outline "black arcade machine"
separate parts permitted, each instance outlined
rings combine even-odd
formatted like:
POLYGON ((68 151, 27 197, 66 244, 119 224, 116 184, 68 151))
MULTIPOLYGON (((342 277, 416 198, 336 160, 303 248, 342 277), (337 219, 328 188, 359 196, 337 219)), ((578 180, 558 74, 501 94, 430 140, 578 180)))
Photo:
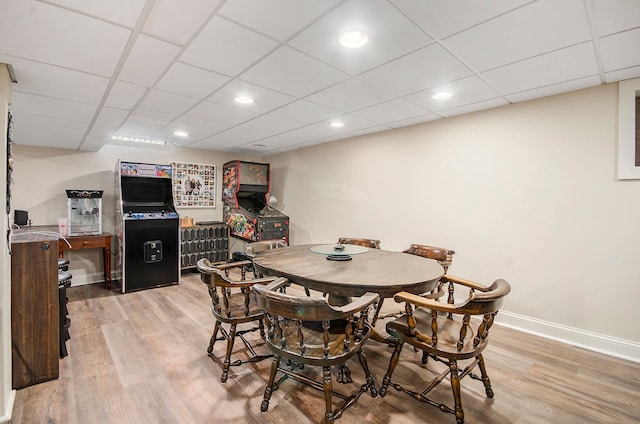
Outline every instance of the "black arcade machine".
POLYGON ((172 190, 172 166, 118 161, 116 168, 115 212, 118 256, 117 260, 118 266, 122 273, 122 293, 178 283, 180 274, 179 267, 179 217, 174 206, 172 190))
POLYGON ((270 196, 270 164, 239 161, 229 161, 223 165, 223 191, 222 195, 224 207, 224 220, 228 223, 230 230, 230 235, 251 242, 273 240, 285 240, 288 244, 289 238, 289 217, 280 212, 267 203, 270 196))

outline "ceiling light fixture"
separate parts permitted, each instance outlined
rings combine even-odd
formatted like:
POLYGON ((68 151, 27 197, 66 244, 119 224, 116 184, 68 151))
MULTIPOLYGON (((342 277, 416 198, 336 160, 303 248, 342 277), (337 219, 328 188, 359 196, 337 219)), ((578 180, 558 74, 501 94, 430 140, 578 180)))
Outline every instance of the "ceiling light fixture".
POLYGON ((159 145, 163 146, 166 145, 166 141, 163 140, 146 138, 129 136, 115 135, 111 137, 112 140, 129 142, 146 144, 159 145))
POLYGON ((180 137, 188 137, 188 133, 186 131, 178 130, 174 132, 174 135, 180 137))
POLYGON ((254 103, 255 100, 251 97, 247 96, 237 96, 234 98, 235 102, 243 104, 249 104, 254 103))
POLYGON ((448 99, 449 98, 453 96, 454 95, 450 92, 444 91, 440 92, 437 92, 432 95, 432 98, 438 100, 448 99))
POLYGON ((339 128, 344 126, 344 123, 340 122, 332 122, 331 121, 330 126, 335 128, 339 128))
POLYGON ((358 48, 362 47, 367 44, 368 40, 368 35, 361 31, 356 30, 352 31, 346 32, 341 35, 339 41, 342 46, 348 48, 358 48))

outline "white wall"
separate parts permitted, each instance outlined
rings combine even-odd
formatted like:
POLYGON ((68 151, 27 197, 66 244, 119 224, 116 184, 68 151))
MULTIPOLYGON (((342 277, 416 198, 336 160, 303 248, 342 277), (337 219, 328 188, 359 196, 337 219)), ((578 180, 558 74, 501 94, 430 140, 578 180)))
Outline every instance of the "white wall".
MULTIPOLYGON (((179 215, 192 217, 197 221, 222 220, 223 210, 221 200, 222 165, 227 161, 236 159, 255 160, 255 158, 249 158, 217 152, 169 146, 165 148, 153 147, 128 147, 113 145, 104 146, 97 152, 84 152, 71 150, 21 146, 17 143, 14 147, 15 168, 12 209, 27 210, 33 226, 46 225, 57 225, 57 217, 67 217, 67 204, 66 189, 88 189, 103 190, 103 231, 114 233, 115 221, 114 210, 115 168, 118 158, 127 161, 160 164, 169 164, 173 162, 180 162, 216 165, 216 208, 178 208, 179 215)), ((69 251, 64 255, 70 259, 70 271, 73 276, 72 282, 73 286, 102 281, 103 258, 100 249, 69 251)), ((114 270, 114 278, 118 278, 117 270, 114 270)), ((233 249, 236 239, 231 239, 233 249)))
POLYGON ((280 209, 290 217, 292 244, 333 242, 340 236, 379 238, 385 250, 404 250, 411 242, 438 245, 457 251, 449 273, 488 284, 503 277, 513 285, 500 317, 501 322, 530 331, 640 361, 640 327, 633 317, 640 294, 640 262, 638 258, 640 194, 640 181, 620 181, 616 180, 617 84, 613 84, 391 131, 303 149, 268 158, 272 165, 274 177, 273 193, 281 200, 280 209))

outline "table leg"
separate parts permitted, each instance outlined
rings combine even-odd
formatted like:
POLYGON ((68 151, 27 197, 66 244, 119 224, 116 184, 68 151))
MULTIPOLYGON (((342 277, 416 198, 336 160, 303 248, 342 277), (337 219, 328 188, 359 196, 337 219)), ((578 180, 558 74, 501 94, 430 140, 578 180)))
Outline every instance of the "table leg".
POLYGON ((111 255, 110 246, 106 246, 103 250, 104 260, 104 275, 106 284, 108 289, 111 289, 111 255))

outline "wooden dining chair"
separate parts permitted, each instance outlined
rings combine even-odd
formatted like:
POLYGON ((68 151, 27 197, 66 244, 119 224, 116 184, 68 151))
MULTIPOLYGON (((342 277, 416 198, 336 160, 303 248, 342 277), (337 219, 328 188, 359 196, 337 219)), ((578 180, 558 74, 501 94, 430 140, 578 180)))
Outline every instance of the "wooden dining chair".
MULTIPOLYGON (((401 292, 393 296, 396 302, 404 302, 406 314, 386 324, 386 330, 397 342, 390 359, 388 369, 383 379, 379 395, 385 397, 389 386, 407 394, 418 400, 438 407, 441 411, 455 414, 457 424, 464 423, 464 413, 462 405, 460 384, 462 379, 468 376, 483 382, 487 397, 493 398, 494 394, 487 372, 482 354, 489 341, 489 331, 506 295, 510 292, 510 284, 499 278, 491 286, 486 287, 471 281, 447 275, 445 280, 454 284, 455 288, 461 288, 469 291, 467 298, 459 303, 451 304, 427 297, 401 292), (420 362, 425 365, 430 358, 447 366, 444 370, 430 380, 424 389, 414 389, 415 382, 421 374, 411 373, 412 381, 408 382, 409 388, 391 379, 399 360, 404 344, 409 344, 427 354, 420 362), (429 393, 449 375, 453 396, 453 407, 430 397, 429 393), (477 364, 480 376, 472 373, 477 364)), ((422 375, 432 374, 432 370, 423 367, 422 375)))
POLYGON ((380 249, 380 241, 375 239, 357 238, 340 237, 337 244, 341 244, 356 245, 376 249, 380 249))
POLYGON ((230 366, 237 366, 244 363, 261 361, 273 355, 258 355, 244 335, 249 332, 260 331, 260 335, 264 338, 263 311, 258 307, 255 294, 252 288, 258 284, 264 284, 274 281, 276 277, 246 279, 247 275, 254 277, 251 270, 252 262, 248 261, 237 261, 214 266, 205 257, 197 262, 197 268, 201 275, 201 280, 207 285, 212 304, 211 308, 215 321, 214 329, 207 351, 211 356, 216 341, 226 340, 226 352, 223 362, 222 374, 220 379, 223 383, 227 381, 230 366), (240 338, 251 354, 249 359, 231 361, 235 338, 240 338), (254 327, 238 330, 238 325, 254 323, 254 327), (223 324, 228 325, 229 329, 225 329, 223 324), (218 333, 222 334, 218 338, 218 333))
MULTIPOLYGON (((446 274, 448 269, 452 262, 452 257, 455 251, 445 248, 434 246, 418 244, 411 244, 409 248, 402 252, 437 261, 444 269, 444 274, 446 274)), ((372 325, 375 326, 377 321, 391 317, 396 317, 402 314, 402 311, 398 311, 390 313, 384 315, 380 315, 382 306, 382 300, 378 305, 376 311, 373 316, 372 325)), ((441 280, 438 285, 437 288, 432 291, 431 296, 435 298, 440 297, 443 289, 443 281, 441 280)), ((450 290, 450 303, 453 303, 453 288, 451 285, 450 290)))
POLYGON ((371 329, 367 321, 368 308, 378 300, 378 294, 368 293, 343 306, 330 306, 326 297, 302 295, 299 287, 294 287, 283 277, 265 286, 254 286, 259 306, 265 311, 267 326, 266 343, 275 354, 260 410, 267 412, 271 395, 285 379, 290 378, 324 392, 325 405, 324 424, 332 423, 341 416, 346 409, 356 403, 362 393, 369 391, 372 397, 377 397, 377 389, 373 378, 369 370, 363 347, 369 337, 371 329), (353 355, 357 355, 365 375, 366 382, 348 396, 335 391, 332 384, 332 367, 344 365, 353 355), (294 365, 314 366, 322 367, 322 382, 316 381, 305 369, 294 365), (341 398, 343 402, 334 409, 332 399, 334 395, 341 398), (298 295, 284 292, 292 288, 298 295), (289 365, 280 366, 283 358, 289 365), (277 373, 282 376, 276 380, 277 373))
MULTIPOLYGON (((451 266, 453 257, 455 251, 446 248, 428 245, 416 244, 411 244, 409 248, 403 251, 405 253, 411 254, 427 258, 428 259, 436 260, 444 269, 444 274, 446 275, 450 266, 451 266)), ((454 299, 453 296, 454 286, 451 284, 448 289, 449 290, 448 303, 453 303, 454 299)), ((443 290, 443 281, 442 279, 436 291, 434 291, 434 294, 443 290)), ((436 295, 435 297, 440 297, 436 295)))

